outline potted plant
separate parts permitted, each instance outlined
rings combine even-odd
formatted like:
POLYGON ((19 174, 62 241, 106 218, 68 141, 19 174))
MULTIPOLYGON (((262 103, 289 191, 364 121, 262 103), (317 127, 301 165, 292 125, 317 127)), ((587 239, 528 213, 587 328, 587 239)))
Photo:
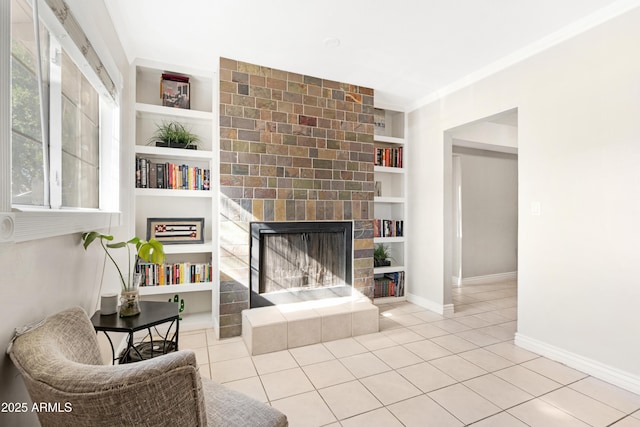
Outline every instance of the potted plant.
POLYGON ((197 144, 199 141, 199 137, 190 131, 181 123, 174 121, 164 122, 156 125, 157 128, 150 142, 155 142, 156 146, 163 147, 190 149, 197 149, 197 144))
POLYGON ((95 241, 98 240, 107 255, 116 268, 120 278, 122 290, 121 295, 120 317, 132 316, 140 313, 138 287, 141 280, 141 274, 136 272, 140 260, 160 264, 164 263, 165 255, 164 249, 162 243, 155 239, 151 239, 147 241, 134 237, 127 241, 111 243, 104 242, 112 242, 114 238, 112 235, 106 235, 93 231, 82 233, 83 246, 86 250, 89 245, 95 241), (128 266, 126 278, 118 264, 112 256, 109 250, 118 248, 127 248, 128 254, 128 266), (131 253, 131 247, 135 245, 135 258, 132 270, 131 253))
POLYGON ((383 244, 379 244, 375 249, 373 254, 374 262, 374 267, 390 266, 392 257, 390 256, 390 252, 388 247, 383 244))

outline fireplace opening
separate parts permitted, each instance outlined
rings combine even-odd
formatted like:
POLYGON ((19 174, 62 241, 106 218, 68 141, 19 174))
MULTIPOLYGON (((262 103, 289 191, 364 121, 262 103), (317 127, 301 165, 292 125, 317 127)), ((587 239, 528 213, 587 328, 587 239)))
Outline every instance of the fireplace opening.
POLYGON ((352 222, 251 222, 250 262, 251 272, 251 290, 250 307, 257 307, 344 296, 351 296, 352 284, 352 222))

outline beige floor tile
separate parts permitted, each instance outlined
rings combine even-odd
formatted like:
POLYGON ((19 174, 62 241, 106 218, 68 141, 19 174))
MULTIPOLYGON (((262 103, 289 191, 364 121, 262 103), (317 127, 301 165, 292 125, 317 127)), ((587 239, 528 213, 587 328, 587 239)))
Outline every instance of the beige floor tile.
POLYGON ((409 329, 425 338, 430 339, 432 338, 449 334, 450 333, 446 331, 431 324, 423 324, 409 327, 409 329))
POLYGON ((381 408, 341 421, 342 427, 360 427, 364 426, 371 427, 402 427, 403 425, 390 411, 385 408, 381 408))
MULTIPOLYGON (((569 387, 625 413, 632 413, 640 408, 640 395, 635 394, 593 377, 588 377, 569 386, 569 387)), ((639 412, 636 416, 640 417, 639 412)))
POLYGON ((474 329, 489 326, 492 324, 475 316, 470 316, 458 317, 455 319, 456 321, 474 329))
POLYGON ((588 425, 563 411, 539 399, 536 399, 522 404, 508 410, 507 412, 528 425, 532 427, 587 427, 588 425))
POLYGON ((424 337, 411 330, 407 328, 396 329, 390 330, 383 332, 383 334, 398 344, 404 344, 412 342, 419 341, 424 339, 424 337))
POLYGON ((249 356, 244 358, 210 363, 211 375, 211 379, 221 383, 257 376, 257 374, 252 360, 249 356))
POLYGON ((611 425, 611 427, 640 427, 640 419, 632 417, 633 416, 629 416, 611 425))
POLYGON ((566 366, 562 364, 543 357, 541 357, 521 364, 522 366, 564 385, 572 383, 584 378, 587 377, 587 374, 566 366))
POLYGON ((305 393, 278 400, 272 402, 272 406, 284 413, 287 416, 290 426, 310 427, 323 426, 337 420, 316 390, 305 393))
POLYGON ((388 318, 381 317, 379 321, 379 329, 381 332, 383 331, 395 329, 404 327, 403 326, 403 325, 388 318))
POLYGON ((440 321, 444 319, 444 316, 440 315, 440 314, 429 311, 425 311, 421 312, 413 313, 413 316, 425 322, 431 322, 440 321))
POLYGON ((490 311, 485 311, 487 312, 479 313, 475 314, 474 316, 481 319, 486 321, 492 325, 503 323, 510 321, 511 319, 505 317, 495 313, 496 312, 490 311))
POLYGON ((441 427, 457 427, 464 424, 452 415, 426 395, 423 395, 388 406, 388 409, 407 427, 425 427, 427 419, 430 425, 441 427))
POLYGON ((322 344, 315 344, 307 346, 289 349, 290 354, 294 357, 298 364, 302 366, 313 364, 325 361, 335 359, 335 356, 322 344))
POLYGON ((239 340, 238 342, 234 342, 217 345, 208 347, 209 356, 210 362, 217 362, 226 360, 230 360, 249 356, 249 353, 244 342, 239 340))
POLYGON ((467 424, 474 422, 495 414, 501 411, 501 409, 489 401, 480 396, 461 384, 457 384, 428 393, 428 396, 434 400, 457 418, 467 424))
POLYGON ((484 348, 500 356, 517 364, 521 363, 540 357, 534 353, 528 351, 514 345, 513 342, 504 342, 499 344, 491 345, 484 348))
POLYGON ((388 336, 379 332, 377 333, 370 334, 354 337, 358 342, 364 346, 369 350, 376 350, 397 345, 397 343, 389 338, 388 336))
POLYGON ((403 303, 395 305, 397 306, 395 307, 404 312, 409 313, 424 312, 425 308, 415 304, 409 302, 405 302, 403 303))
POLYGON ((498 343, 502 341, 502 340, 490 335, 484 333, 477 330, 471 330, 469 331, 464 331, 456 334, 456 336, 472 343, 476 345, 481 347, 498 343))
POLYGON ((433 322, 432 325, 442 329, 450 333, 455 333, 465 331, 471 328, 452 319, 445 319, 441 321, 433 322))
POLYGON ((458 355, 468 361, 476 365, 489 372, 491 372, 513 366, 514 363, 496 354, 482 348, 478 348, 470 351, 459 353, 458 355))
POLYGON ((632 417, 634 417, 638 419, 640 419, 640 411, 636 411, 636 412, 632 414, 632 417))
POLYGON ((313 384, 316 389, 324 388, 330 386, 355 380, 356 379, 346 367, 339 360, 331 360, 311 365, 304 366, 302 369, 313 384))
POLYGON ((370 352, 347 357, 340 359, 341 363, 348 368, 351 373, 357 378, 361 378, 377 374, 391 370, 391 368, 375 355, 370 352))
POLYGON ((300 367, 292 369, 261 375, 261 379, 268 398, 272 401, 314 390, 313 386, 300 367))
POLYGON ((509 328, 504 327, 499 324, 486 327, 477 329, 477 331, 481 332, 488 335, 492 336, 501 341, 506 341, 514 339, 514 331, 509 328))
POLYGON ((413 385, 402 376, 394 371, 390 371, 361 379, 360 382, 381 402, 385 405, 387 405, 416 396, 421 394, 421 391, 413 385))
POLYGON ((224 384, 224 386, 242 393, 262 402, 268 402, 267 397, 259 377, 252 377, 239 380, 228 382, 224 384))
POLYGON ((410 343, 404 345, 404 347, 421 358, 426 361, 451 355, 452 353, 448 350, 429 340, 424 340, 410 343))
POLYGON ((405 348, 399 345, 396 346, 382 349, 372 352, 388 365, 394 369, 396 369, 414 364, 421 363, 423 360, 405 348))
POLYGON ((334 341, 323 343, 326 348, 337 358, 340 358, 353 355, 367 352, 368 350, 362 345, 353 338, 347 338, 334 341))
POLYGON ((438 337, 432 338, 431 341, 443 347, 453 353, 458 353, 471 350, 476 348, 478 346, 462 338, 456 334, 457 335, 446 335, 438 337))
POLYGON ((560 388, 560 384, 530 370, 518 365, 494 372, 495 375, 536 397, 554 390, 560 388))
POLYGON ((208 364, 198 365, 199 372, 201 376, 201 377, 211 379, 210 365, 208 364))
POLYGON ((522 422, 506 412, 502 412, 484 419, 476 423, 472 424, 473 427, 527 427, 527 425, 522 422))
POLYGON ((399 373, 423 392, 425 393, 445 387, 456 383, 458 381, 426 362, 423 363, 398 369, 397 372, 399 373))
POLYGON ((425 322, 413 314, 404 313, 402 314, 394 316, 390 319, 401 325, 406 327, 421 324, 425 322))
POLYGON ((466 386, 481 396, 503 409, 506 409, 515 406, 533 398, 534 397, 513 385, 491 374, 482 376, 474 378, 463 383, 466 386))
POLYGON ((464 381, 478 376, 485 375, 487 372, 481 368, 456 355, 453 355, 433 360, 429 362, 434 366, 455 379, 459 381, 464 381))
POLYGON ((259 375, 290 369, 298 367, 298 364, 288 350, 278 351, 279 352, 268 353, 252 357, 254 364, 259 375))
POLYGON ((201 348, 190 349, 195 353, 197 364, 199 365, 208 364, 209 362, 209 357, 208 352, 206 347, 199 347, 201 348))
POLYGON ((381 403, 358 381, 350 382, 333 386, 319 390, 322 397, 334 414, 340 420, 370 411, 382 407, 381 403))
POLYGON ((542 396, 540 399, 564 411, 588 424, 596 426, 603 426, 608 425, 627 415, 621 412, 572 389, 565 387, 542 396))
POLYGON ((206 334, 204 331, 190 331, 190 333, 179 333, 179 349, 192 349, 204 347, 207 347, 207 343, 206 334))

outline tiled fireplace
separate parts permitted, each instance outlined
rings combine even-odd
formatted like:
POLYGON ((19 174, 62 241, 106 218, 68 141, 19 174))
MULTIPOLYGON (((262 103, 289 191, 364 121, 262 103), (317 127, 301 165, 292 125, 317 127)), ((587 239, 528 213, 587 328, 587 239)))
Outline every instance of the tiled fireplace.
POLYGON ((373 93, 371 89, 222 58, 220 62, 220 283, 220 336, 225 337, 241 335, 241 311, 250 307, 251 272, 250 243, 251 223, 300 223, 349 222, 353 228, 351 276, 353 280, 350 285, 364 295, 373 297, 373 150, 373 93))

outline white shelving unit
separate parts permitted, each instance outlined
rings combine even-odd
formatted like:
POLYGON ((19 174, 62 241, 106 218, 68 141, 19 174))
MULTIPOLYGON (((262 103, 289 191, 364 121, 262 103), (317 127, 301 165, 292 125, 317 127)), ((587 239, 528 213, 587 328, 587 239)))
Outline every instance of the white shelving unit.
POLYGON ((147 239, 147 218, 204 218, 204 244, 194 244, 164 245, 168 263, 188 262, 195 263, 212 263, 212 282, 140 287, 141 299, 149 301, 167 301, 177 294, 185 301, 185 310, 181 315, 180 330, 184 330, 214 327, 217 310, 219 272, 217 250, 217 210, 215 184, 217 177, 217 100, 216 96, 217 78, 213 72, 191 69, 175 65, 142 60, 136 60, 132 66, 133 81, 135 85, 134 113, 133 122, 135 126, 135 156, 146 159, 154 163, 167 163, 184 164, 210 170, 210 190, 196 190, 149 188, 135 188, 135 234, 147 239), (170 121, 179 122, 200 138, 197 150, 156 147, 151 138, 158 125, 170 121), (190 84, 190 110, 163 106, 160 96, 161 75, 166 72, 188 75, 190 84))
MULTIPOLYGON (((376 220, 403 221, 403 232, 401 236, 395 235, 384 237, 374 237, 374 246, 382 244, 389 248, 391 259, 391 266, 374 267, 374 277, 379 278, 391 273, 404 273, 406 269, 405 243, 408 230, 406 220, 406 168, 407 148, 406 144, 407 130, 406 113, 383 106, 377 106, 376 110, 374 142, 376 149, 388 149, 393 159, 393 152, 402 151, 402 165, 398 163, 398 157, 387 166, 375 164, 374 169, 374 180, 379 183, 380 193, 374 197, 374 216, 376 220), (384 127, 378 125, 384 122, 384 127)), ((401 295, 376 297, 373 302, 380 303, 405 300, 408 288, 406 276, 401 295)))

